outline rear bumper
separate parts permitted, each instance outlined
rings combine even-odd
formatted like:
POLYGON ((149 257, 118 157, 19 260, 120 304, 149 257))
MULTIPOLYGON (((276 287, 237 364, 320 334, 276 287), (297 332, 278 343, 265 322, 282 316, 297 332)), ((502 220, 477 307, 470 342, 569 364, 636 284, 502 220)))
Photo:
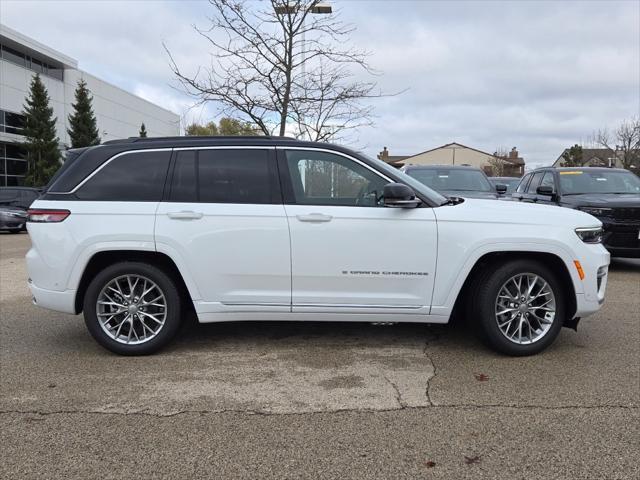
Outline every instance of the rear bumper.
POLYGON ((40 307, 65 313, 76 314, 75 307, 76 290, 54 291, 40 288, 34 285, 32 281, 28 281, 28 285, 32 295, 32 299, 34 304, 40 307))

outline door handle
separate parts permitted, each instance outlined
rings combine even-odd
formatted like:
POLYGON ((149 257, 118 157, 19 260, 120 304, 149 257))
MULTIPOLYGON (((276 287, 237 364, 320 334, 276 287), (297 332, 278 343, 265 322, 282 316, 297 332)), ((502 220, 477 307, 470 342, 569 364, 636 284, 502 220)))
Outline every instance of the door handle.
POLYGON ((299 221, 306 222, 311 222, 316 223, 327 222, 331 221, 333 217, 331 215, 327 215, 319 213, 312 213, 305 215, 296 215, 296 217, 299 221))
POLYGON ((168 217, 172 219, 187 220, 194 220, 202 218, 203 216, 202 212, 189 211, 181 211, 179 212, 171 212, 167 213, 168 217))

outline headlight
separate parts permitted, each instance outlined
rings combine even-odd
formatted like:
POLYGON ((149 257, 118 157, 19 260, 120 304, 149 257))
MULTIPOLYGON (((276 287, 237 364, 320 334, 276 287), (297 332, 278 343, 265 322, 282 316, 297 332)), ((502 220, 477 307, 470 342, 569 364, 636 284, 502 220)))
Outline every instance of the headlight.
POLYGON ((578 209, 586 213, 590 214, 594 216, 610 216, 611 214, 612 209, 610 208, 588 207, 579 207, 578 209))
POLYGON ((574 230, 578 236, 583 242, 593 244, 601 243, 602 239, 602 227, 592 227, 590 228, 578 228, 574 230))

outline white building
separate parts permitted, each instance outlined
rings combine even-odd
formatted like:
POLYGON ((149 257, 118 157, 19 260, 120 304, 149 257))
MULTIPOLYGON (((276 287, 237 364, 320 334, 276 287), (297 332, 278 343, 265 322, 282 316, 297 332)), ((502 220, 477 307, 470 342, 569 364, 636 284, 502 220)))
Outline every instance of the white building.
POLYGON ((0 24, 0 186, 21 184, 26 170, 26 162, 22 158, 22 153, 18 144, 25 139, 21 134, 24 118, 21 114, 33 75, 38 72, 47 89, 57 122, 56 126, 61 148, 70 145, 68 133, 68 117, 72 110, 71 104, 75 101, 74 93, 79 79, 84 78, 93 97, 93 107, 102 141, 139 135, 140 125, 144 123, 149 136, 164 136, 179 135, 180 128, 178 115, 95 77, 79 69, 77 61, 5 26, 0 24))

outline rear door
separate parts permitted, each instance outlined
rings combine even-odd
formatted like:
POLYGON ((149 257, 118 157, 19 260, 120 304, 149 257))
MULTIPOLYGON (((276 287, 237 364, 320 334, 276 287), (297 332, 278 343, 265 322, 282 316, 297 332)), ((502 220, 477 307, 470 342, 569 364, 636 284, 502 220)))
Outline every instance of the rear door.
POLYGON ((279 187, 274 147, 209 147, 175 149, 172 176, 166 197, 160 204, 157 213, 155 235, 157 250, 166 253, 178 263, 178 267, 193 281, 192 292, 199 313, 233 312, 254 310, 267 311, 290 311, 291 295, 291 279, 289 230, 279 187))
POLYGON ((292 302, 294 312, 371 313, 428 314, 431 300, 437 252, 437 226, 432 207, 407 209, 385 207, 382 200, 382 189, 390 180, 357 159, 328 150, 278 147, 279 165, 291 234, 292 302))

